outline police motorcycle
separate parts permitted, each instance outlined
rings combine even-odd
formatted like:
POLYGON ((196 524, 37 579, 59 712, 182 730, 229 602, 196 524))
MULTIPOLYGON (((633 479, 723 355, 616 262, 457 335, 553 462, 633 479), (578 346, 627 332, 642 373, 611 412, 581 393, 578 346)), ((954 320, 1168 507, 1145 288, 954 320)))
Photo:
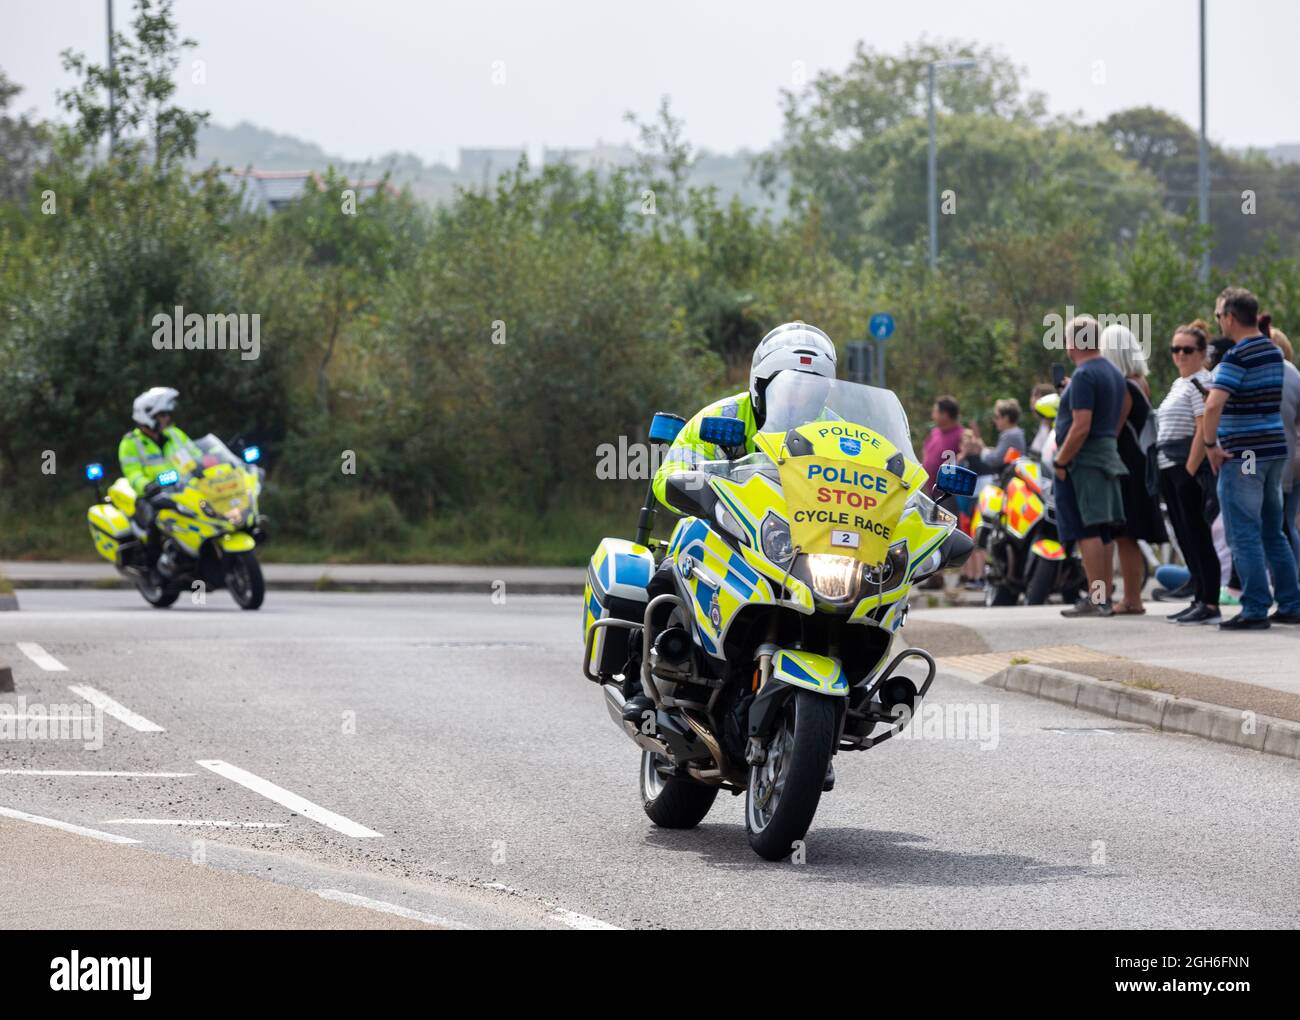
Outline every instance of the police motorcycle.
POLYGON ((118 478, 104 495, 100 491, 104 465, 95 462, 86 466, 86 479, 94 485, 101 500, 87 510, 88 529, 97 552, 133 582, 147 603, 159 609, 172 605, 183 591, 194 590, 199 581, 205 590, 227 589, 241 609, 258 610, 265 596, 265 584, 254 547, 267 536, 258 506, 263 477, 258 446, 247 445, 237 457, 218 437, 208 434, 175 451, 170 465, 139 498, 126 478, 118 478), (153 503, 153 518, 146 527, 137 516, 137 500, 147 498, 153 503), (152 542, 150 530, 158 530, 152 542))
MULTIPOLYGON (((584 675, 600 686, 612 721, 641 749, 640 788, 645 813, 659 827, 692 828, 705 817, 720 790, 743 796, 750 847, 767 860, 786 859, 810 827, 822 793, 833 787, 832 755, 873 748, 903 729, 936 676, 935 659, 921 648, 890 653, 906 616, 911 585, 966 558, 973 546, 954 516, 921 491, 928 477, 914 455, 905 411, 892 391, 841 381, 815 379, 825 391, 822 414, 788 413, 781 406, 786 382, 806 386, 811 377, 782 372, 767 390, 768 413, 754 453, 745 454, 743 421, 726 417, 704 418, 700 436, 728 455, 667 477, 668 501, 685 512, 666 542, 650 539, 656 506, 650 487, 635 539, 605 538, 590 559, 584 595, 584 675), (926 673, 920 684, 898 670, 907 660, 919 661, 926 673)), ((970 496, 977 476, 963 467, 944 464, 936 479, 940 491, 970 496)), ((671 441, 685 424, 679 416, 659 412, 650 426, 651 441, 671 441)))

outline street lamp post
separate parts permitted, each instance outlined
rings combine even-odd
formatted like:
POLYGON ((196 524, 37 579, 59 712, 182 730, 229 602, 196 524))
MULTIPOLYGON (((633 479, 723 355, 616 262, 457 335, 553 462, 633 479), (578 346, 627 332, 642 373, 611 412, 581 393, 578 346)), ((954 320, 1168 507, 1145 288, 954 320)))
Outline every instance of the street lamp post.
POLYGON ((928 127, 929 135, 928 158, 928 215, 929 237, 929 270, 937 270, 938 243, 937 234, 936 137, 935 104, 935 90, 936 70, 942 68, 952 68, 963 69, 975 66, 977 62, 972 59, 958 59, 928 62, 928 127))
POLYGON ((108 66, 109 81, 108 88, 109 116, 109 155, 110 161, 115 153, 116 141, 116 119, 114 86, 114 51, 113 28, 113 0, 107 0, 107 22, 108 66))
MULTIPOLYGON (((1201 226, 1207 226, 1209 222, 1209 184, 1208 149, 1206 132, 1207 120, 1206 75, 1206 0, 1200 0, 1199 6, 1200 52, 1200 128, 1198 150, 1198 219, 1201 226)), ((1205 283, 1209 281, 1210 263, 1210 252, 1208 248, 1202 255, 1200 270, 1200 282, 1205 283)))

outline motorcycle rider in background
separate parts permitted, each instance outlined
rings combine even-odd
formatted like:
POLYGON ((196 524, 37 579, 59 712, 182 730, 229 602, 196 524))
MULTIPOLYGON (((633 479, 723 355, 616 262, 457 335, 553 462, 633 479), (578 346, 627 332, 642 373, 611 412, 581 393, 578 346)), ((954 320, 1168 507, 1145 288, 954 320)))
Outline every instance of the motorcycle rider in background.
POLYGON ((148 551, 150 563, 156 563, 161 545, 161 535, 151 526, 158 510, 153 501, 158 490, 156 478, 171 465, 171 458, 178 449, 190 445, 191 441, 187 434, 172 422, 179 394, 176 389, 158 386, 141 393, 133 403, 133 418, 138 426, 124 434, 119 444, 118 455, 122 473, 136 493, 135 519, 148 534, 148 551))

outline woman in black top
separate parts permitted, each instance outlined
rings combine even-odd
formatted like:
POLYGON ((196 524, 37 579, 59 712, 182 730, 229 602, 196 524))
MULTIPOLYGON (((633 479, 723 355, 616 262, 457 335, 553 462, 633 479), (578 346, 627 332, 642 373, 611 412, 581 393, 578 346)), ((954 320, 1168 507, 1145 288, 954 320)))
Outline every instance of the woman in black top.
POLYGON ((1129 474, 1121 480, 1126 523, 1115 539, 1123 582, 1123 599, 1114 608, 1116 615, 1145 613, 1142 597, 1145 558, 1137 542, 1144 540, 1152 544, 1166 543, 1168 539, 1158 499, 1148 490, 1147 458, 1139 440, 1152 412, 1146 381, 1147 365, 1137 340, 1127 328, 1116 324, 1104 330, 1100 338, 1103 355, 1125 374, 1126 394, 1117 435, 1118 452, 1129 474))

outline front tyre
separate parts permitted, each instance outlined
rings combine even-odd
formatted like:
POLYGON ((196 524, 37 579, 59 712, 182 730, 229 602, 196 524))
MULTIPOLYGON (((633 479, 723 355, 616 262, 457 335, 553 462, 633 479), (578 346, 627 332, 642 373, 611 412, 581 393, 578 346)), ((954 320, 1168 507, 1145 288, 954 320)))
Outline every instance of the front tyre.
POLYGON ((265 584, 260 566, 253 552, 227 553, 225 557, 226 585, 232 596, 242 610, 257 610, 263 602, 265 592, 265 584))
POLYGON ((708 813, 720 788, 664 775, 660 772, 661 768, 670 767, 666 759, 656 752, 643 749, 642 754, 640 784, 643 806, 647 815, 656 826, 674 829, 689 829, 698 825, 708 813))
POLYGON ((999 584, 989 583, 985 589, 984 598, 984 604, 989 607, 1005 607, 1017 605, 1018 593, 1010 586, 999 584))
POLYGON ((772 738, 768 743, 766 761, 751 767, 746 799, 746 826, 751 847, 766 860, 777 861, 790 857, 796 842, 804 837, 813 820, 823 789, 835 739, 836 705, 830 697, 799 689, 786 702, 772 738))
POLYGON ((1026 605, 1044 605, 1056 586, 1057 582, 1058 569, 1055 563, 1036 557, 1031 564, 1026 591, 1026 605))

